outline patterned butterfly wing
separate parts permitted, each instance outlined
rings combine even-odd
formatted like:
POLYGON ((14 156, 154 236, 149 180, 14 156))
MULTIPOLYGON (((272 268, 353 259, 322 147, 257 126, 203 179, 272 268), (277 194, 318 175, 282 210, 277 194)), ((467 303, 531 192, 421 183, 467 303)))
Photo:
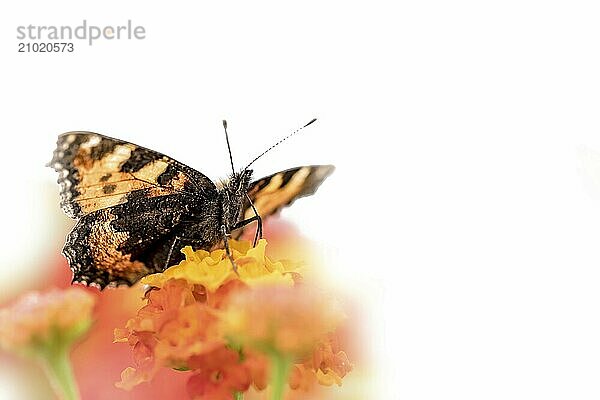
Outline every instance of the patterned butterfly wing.
MULTIPOLYGON (((248 194, 259 214, 264 219, 280 210, 282 208, 290 205, 299 198, 314 194, 321 184, 335 169, 333 165, 314 165, 293 168, 265 177, 256 181, 251 184, 249 189, 248 194)), ((254 216, 254 212, 250 206, 249 202, 246 201, 243 209, 242 218, 246 219, 254 216)), ((243 233, 241 228, 234 236, 239 237, 243 233)))
POLYGON ((139 191, 143 191, 143 197, 148 198, 185 192, 192 193, 200 191, 217 191, 214 183, 203 174, 162 154, 137 145, 91 132, 70 132, 59 136, 54 156, 49 165, 59 173, 58 182, 60 186, 61 205, 65 213, 72 218, 77 218, 95 211, 125 203, 139 191))
MULTIPOLYGON (((63 251, 74 274, 73 281, 102 287, 123 284, 131 285, 142 276, 161 270, 173 239, 174 231, 185 217, 191 204, 216 198, 216 187, 211 180, 199 172, 160 153, 120 140, 89 132, 70 132, 60 136, 50 165, 58 172, 61 195, 61 205, 66 214, 79 221, 68 236, 63 251)), ((188 243, 180 243, 181 247, 188 243)))

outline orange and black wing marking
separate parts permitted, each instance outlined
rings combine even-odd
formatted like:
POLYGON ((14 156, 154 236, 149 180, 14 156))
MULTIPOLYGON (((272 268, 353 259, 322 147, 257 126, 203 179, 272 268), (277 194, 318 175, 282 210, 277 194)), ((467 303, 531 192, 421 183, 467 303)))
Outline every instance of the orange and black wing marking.
POLYGON ((187 225, 186 219, 193 207, 210 214, 216 212, 214 200, 217 196, 217 189, 213 182, 201 173, 160 153, 127 142, 88 132, 71 132, 59 136, 53 158, 50 164, 59 174, 62 207, 66 214, 79 220, 68 236, 63 251, 73 272, 73 281, 102 288, 122 284, 131 285, 144 275, 160 271, 165 267, 174 244, 178 245, 173 261, 180 257, 179 248, 199 242, 183 238, 187 225))
MULTIPOLYGON (((296 199, 314 194, 321 184, 335 169, 333 165, 313 165, 293 168, 262 178, 252 183, 248 191, 248 194, 259 214, 263 219, 275 213, 284 207, 292 204, 296 199)), ((254 216, 254 212, 247 201, 243 210, 242 219, 247 219, 254 216)), ((240 236, 242 232, 236 232, 236 236, 240 236)))
POLYGON ((124 285, 131 285, 144 276, 164 270, 169 260, 173 263, 179 262, 183 257, 179 250, 186 245, 197 245, 199 241, 191 241, 181 237, 187 226, 185 220, 188 210, 186 206, 202 199, 187 195, 170 195, 158 197, 130 199, 125 203, 95 211, 81 217, 66 239, 63 252, 73 272, 73 282, 100 287, 124 285))
POLYGON ((162 154, 131 143, 89 132, 70 132, 59 136, 53 158, 50 164, 59 174, 58 182, 60 186, 61 205, 65 213, 72 218, 77 218, 95 211, 124 203, 133 192, 142 191, 145 198, 169 195, 183 192, 216 191, 215 183, 199 172, 162 154))

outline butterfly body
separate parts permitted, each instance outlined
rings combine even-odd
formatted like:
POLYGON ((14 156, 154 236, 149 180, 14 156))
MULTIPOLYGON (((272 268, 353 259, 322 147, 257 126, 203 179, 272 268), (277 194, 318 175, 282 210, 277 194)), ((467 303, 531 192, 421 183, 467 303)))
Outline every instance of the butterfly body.
POLYGON ((179 250, 188 245, 196 249, 212 249, 223 240, 225 235, 241 233, 243 222, 256 219, 255 210, 265 217, 298 198, 314 193, 318 186, 333 170, 333 166, 307 166, 290 169, 253 182, 251 170, 247 169, 234 173, 219 187, 203 174, 160 153, 120 140, 89 132, 70 132, 59 136, 51 165, 59 174, 58 182, 61 188, 61 205, 66 214, 78 221, 67 237, 63 252, 73 272, 73 281, 102 288, 106 286, 131 285, 147 274, 163 271, 167 267, 181 261, 183 257, 179 250), (257 206, 252 209, 252 201, 257 206))

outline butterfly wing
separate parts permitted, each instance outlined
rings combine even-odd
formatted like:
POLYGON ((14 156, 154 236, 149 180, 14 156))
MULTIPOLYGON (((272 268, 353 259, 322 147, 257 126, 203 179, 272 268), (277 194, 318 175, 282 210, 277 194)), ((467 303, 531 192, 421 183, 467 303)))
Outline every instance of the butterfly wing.
MULTIPOLYGON (((314 194, 321 184, 335 169, 333 165, 313 165, 293 168, 262 178, 252 183, 248 191, 248 195, 252 201, 260 216, 264 219, 286 206, 290 205, 299 198, 314 194)), ((246 219, 254 216, 254 212, 251 207, 249 202, 246 201, 243 209, 242 218, 246 219)), ((238 237, 242 235, 241 229, 234 235, 238 237)))
POLYGON ((91 132, 70 132, 59 136, 53 158, 49 164, 59 173, 58 182, 60 186, 61 206, 66 214, 75 219, 92 212, 125 203, 139 191, 143 191, 143 196, 147 198, 162 196, 185 192, 216 192, 216 187, 211 180, 199 172, 162 154, 137 145, 91 132))
MULTIPOLYGON (((160 153, 126 142, 89 132, 72 132, 60 135, 51 165, 59 174, 59 182, 61 189, 61 205, 66 214, 79 220, 68 236, 63 251, 74 274, 73 281, 103 287, 109 285, 126 284, 131 285, 144 275, 162 270, 173 240, 182 229, 181 222, 189 212, 189 208, 194 205, 215 204, 209 200, 216 198, 217 190, 213 182, 201 173, 160 153)), ((191 243, 178 242, 180 248, 191 243)))
POLYGON ((185 220, 187 214, 182 204, 191 204, 195 201, 203 201, 188 195, 181 194, 147 198, 133 199, 126 203, 95 211, 82 217, 67 237, 63 252, 73 272, 73 282, 97 286, 101 288, 123 284, 131 285, 145 275, 163 271, 165 267, 181 261, 182 256, 179 250, 187 245, 203 248, 205 244, 184 238, 187 227, 185 220))

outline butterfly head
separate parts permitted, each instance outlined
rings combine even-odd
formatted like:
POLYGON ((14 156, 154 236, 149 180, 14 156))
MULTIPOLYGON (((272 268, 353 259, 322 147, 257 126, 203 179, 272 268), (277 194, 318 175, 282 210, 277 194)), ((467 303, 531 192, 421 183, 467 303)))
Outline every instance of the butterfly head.
POLYGON ((223 219, 230 228, 237 223, 241 212, 251 183, 253 171, 251 170, 241 170, 243 171, 233 173, 228 181, 224 185, 221 190, 221 204, 223 215, 223 219))
POLYGON ((317 119, 313 119, 307 123, 294 131, 273 145, 251 161, 246 167, 239 172, 235 171, 227 129, 227 122, 223 119, 223 125, 229 156, 232 172, 230 179, 223 186, 221 190, 221 202, 224 222, 231 227, 237 223, 242 211, 243 206, 248 196, 248 190, 250 186, 253 172, 249 167, 256 161, 277 146, 306 127, 314 123, 317 119))
POLYGON ((252 180, 253 170, 249 169, 233 173, 228 181, 225 185, 223 189, 229 192, 230 195, 238 197, 238 196, 245 197, 245 193, 246 194, 252 180))

